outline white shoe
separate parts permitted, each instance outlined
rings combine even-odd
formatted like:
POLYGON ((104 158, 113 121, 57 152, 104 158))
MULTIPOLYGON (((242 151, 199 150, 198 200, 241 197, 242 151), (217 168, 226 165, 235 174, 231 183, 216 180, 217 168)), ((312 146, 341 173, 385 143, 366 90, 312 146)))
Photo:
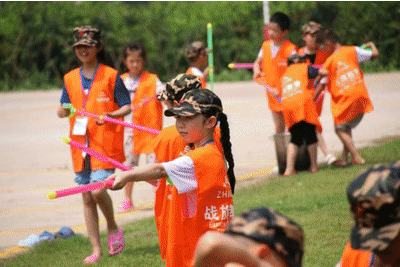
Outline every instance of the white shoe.
POLYGON ((329 154, 325 157, 325 161, 327 165, 331 165, 335 163, 337 160, 337 158, 331 154, 329 154))

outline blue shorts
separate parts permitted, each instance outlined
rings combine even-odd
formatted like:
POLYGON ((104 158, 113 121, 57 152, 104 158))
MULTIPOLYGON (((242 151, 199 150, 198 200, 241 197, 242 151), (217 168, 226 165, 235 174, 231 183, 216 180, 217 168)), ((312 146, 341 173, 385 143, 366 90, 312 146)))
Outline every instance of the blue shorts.
POLYGON ((74 181, 79 185, 84 185, 92 183, 99 182, 106 180, 110 175, 114 174, 115 170, 116 169, 104 169, 93 171, 91 171, 90 166, 90 158, 88 155, 85 159, 84 164, 84 169, 82 172, 76 173, 76 177, 74 181))

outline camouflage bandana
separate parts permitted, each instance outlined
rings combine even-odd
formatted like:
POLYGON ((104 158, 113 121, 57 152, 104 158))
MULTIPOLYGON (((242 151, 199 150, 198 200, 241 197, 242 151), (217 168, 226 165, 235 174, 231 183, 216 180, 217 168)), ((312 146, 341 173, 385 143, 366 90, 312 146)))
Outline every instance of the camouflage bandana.
POLYGON ((202 84, 199 78, 193 75, 189 74, 180 74, 170 81, 166 83, 166 89, 161 92, 157 95, 157 100, 162 101, 168 100, 171 101, 177 100, 178 102, 182 98, 183 94, 193 89, 201 89, 202 84))
POLYGON ((101 30, 97 28, 90 26, 81 26, 83 27, 78 27, 74 28, 74 34, 73 32, 74 42, 73 47, 80 45, 91 46, 95 46, 99 43, 101 30))
POLYGON ((351 210, 355 223, 351 235, 351 246, 356 249, 367 250, 375 252, 384 250, 400 232, 400 161, 387 165, 378 164, 365 171, 361 172, 349 185, 347 192, 348 200, 351 206, 351 210))
POLYGON ((208 48, 207 49, 204 43, 200 41, 195 41, 197 42, 192 42, 188 47, 186 52, 186 56, 190 59, 190 58, 194 58, 200 55, 200 54, 204 54, 206 55, 210 52, 208 48))
POLYGON ((259 243, 262 243, 267 245, 283 256, 292 267, 300 267, 304 250, 304 239, 303 232, 300 226, 285 216, 270 208, 266 207, 257 207, 243 212, 240 216, 235 216, 224 233, 232 235, 240 235, 251 239, 259 243))
POLYGON ((312 34, 317 32, 321 29, 321 25, 315 22, 311 21, 302 26, 302 33, 305 34, 312 34))
POLYGON ((203 113, 207 113, 213 108, 217 109, 219 113, 223 111, 222 106, 221 100, 211 91, 207 89, 193 89, 184 94, 181 100, 179 105, 170 109, 169 109, 164 112, 165 116, 172 116, 176 115, 185 116, 191 116, 203 113))

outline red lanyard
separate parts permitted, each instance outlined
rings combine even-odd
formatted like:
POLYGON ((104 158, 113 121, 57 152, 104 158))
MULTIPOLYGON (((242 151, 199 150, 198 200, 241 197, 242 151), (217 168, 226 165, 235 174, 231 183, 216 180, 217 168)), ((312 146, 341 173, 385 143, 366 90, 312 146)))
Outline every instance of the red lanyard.
POLYGON ((94 81, 97 74, 97 72, 99 68, 99 63, 98 65, 97 63, 96 68, 93 74, 90 85, 88 89, 84 89, 83 84, 83 67, 80 68, 80 81, 82 96, 82 109, 85 110, 87 101, 94 81), (87 90, 87 93, 85 93, 85 90, 87 90))

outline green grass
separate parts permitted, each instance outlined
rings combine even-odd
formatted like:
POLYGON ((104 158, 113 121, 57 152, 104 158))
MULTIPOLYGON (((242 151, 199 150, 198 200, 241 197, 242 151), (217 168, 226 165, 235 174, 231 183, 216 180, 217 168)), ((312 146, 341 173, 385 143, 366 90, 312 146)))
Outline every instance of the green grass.
MULTIPOLYGON (((302 226, 305 234, 305 255, 303 259, 303 266, 308 267, 334 266, 339 260, 342 252, 349 239, 349 232, 353 224, 350 214, 346 194, 347 186, 360 171, 377 163, 383 163, 392 162, 400 159, 400 139, 391 139, 378 141, 375 146, 362 149, 361 154, 369 164, 362 166, 353 166, 343 169, 337 169, 322 166, 317 174, 312 175, 306 172, 302 172, 295 176, 289 177, 282 177, 259 183, 237 191, 234 198, 235 208, 235 213, 238 214, 247 208, 259 206, 269 206, 288 216, 302 226)), ((120 255, 112 257, 108 255, 106 246, 107 242, 106 233, 102 233, 103 257, 96 266, 164 266, 159 254, 158 241, 153 217, 129 224, 124 226, 126 241, 125 251, 120 255)), ((58 266, 77 266, 91 251, 87 237, 77 236, 72 238, 41 243, 33 249, 9 259, 0 261, 3 266, 48 266, 56 264, 58 266)))

